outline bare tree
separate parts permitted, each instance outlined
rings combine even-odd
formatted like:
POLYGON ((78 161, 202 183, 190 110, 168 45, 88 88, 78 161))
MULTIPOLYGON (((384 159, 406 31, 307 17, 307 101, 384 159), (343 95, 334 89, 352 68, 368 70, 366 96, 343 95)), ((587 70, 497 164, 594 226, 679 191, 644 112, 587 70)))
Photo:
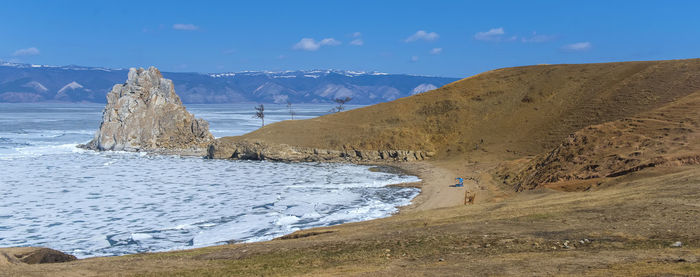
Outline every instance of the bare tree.
POLYGON ((287 100, 287 107, 289 111, 290 116, 291 114, 291 119, 294 120, 294 115, 295 117, 296 113, 293 109, 291 101, 287 100))
POLYGON ((259 104, 259 105, 254 107, 256 111, 254 118, 258 118, 261 119, 262 123, 262 128, 265 124, 264 123, 264 116, 265 118, 264 110, 264 106, 263 104, 259 104))
POLYGON ((340 112, 344 110, 345 109, 344 105, 348 102, 349 102, 353 99, 350 97, 345 97, 343 98, 335 98, 334 100, 338 105, 332 109, 331 108, 331 112, 340 112))

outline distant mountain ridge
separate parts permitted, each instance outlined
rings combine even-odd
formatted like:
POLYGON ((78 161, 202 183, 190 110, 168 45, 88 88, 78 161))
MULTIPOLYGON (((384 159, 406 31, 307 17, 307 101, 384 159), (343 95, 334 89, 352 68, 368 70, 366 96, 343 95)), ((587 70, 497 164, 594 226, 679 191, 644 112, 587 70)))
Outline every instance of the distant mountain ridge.
MULTIPOLYGON (((290 101, 294 103, 328 103, 339 97, 353 97, 352 104, 372 104, 389 101, 434 89, 457 80, 457 78, 423 76, 342 70, 299 70, 297 71, 250 71, 223 73, 191 73, 163 72, 164 77, 173 80, 176 91, 184 103, 236 103, 240 102, 283 103, 290 101)), ((86 102, 105 103, 107 94, 115 84, 121 84, 126 80, 128 69, 113 69, 100 67, 66 66, 53 66, 0 62, 0 102, 86 102)))

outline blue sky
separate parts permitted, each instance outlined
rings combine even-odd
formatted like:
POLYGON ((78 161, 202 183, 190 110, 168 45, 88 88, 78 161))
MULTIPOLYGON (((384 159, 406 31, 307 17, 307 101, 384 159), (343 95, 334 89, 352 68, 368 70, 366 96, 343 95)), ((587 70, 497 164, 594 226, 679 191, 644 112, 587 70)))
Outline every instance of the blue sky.
POLYGON ((700 57, 700 1, 220 1, 25 1, 3 1, 0 10, 0 60, 39 64, 126 67, 155 65, 164 71, 203 72, 223 72, 253 70, 342 69, 457 77, 464 77, 495 68, 546 63, 575 63, 692 58, 700 57))

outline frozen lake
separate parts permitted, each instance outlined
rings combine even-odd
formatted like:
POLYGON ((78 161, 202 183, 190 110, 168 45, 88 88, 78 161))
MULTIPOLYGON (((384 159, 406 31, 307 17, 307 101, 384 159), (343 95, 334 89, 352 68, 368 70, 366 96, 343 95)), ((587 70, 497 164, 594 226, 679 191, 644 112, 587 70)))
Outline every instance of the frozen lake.
MULTIPOLYGON (((397 211, 397 207, 409 204, 420 190, 412 188, 387 187, 388 184, 418 181, 417 177, 370 171, 368 166, 309 163, 298 164, 246 161, 207 160, 194 157, 160 156, 121 152, 96 152, 77 149, 76 145, 90 140, 99 126, 103 104, 0 104, 0 247, 25 246, 42 246, 56 249, 81 257, 117 255, 150 251, 160 251, 207 246, 231 242, 247 242, 267 240, 302 229, 385 217, 397 211)), ((260 121, 252 118, 254 104, 231 105, 186 105, 189 111, 209 121, 212 133, 217 137, 242 134, 259 128, 260 121)), ((332 105, 294 105, 298 120, 326 114, 332 105)), ((266 123, 290 119, 285 105, 266 105, 266 123)))

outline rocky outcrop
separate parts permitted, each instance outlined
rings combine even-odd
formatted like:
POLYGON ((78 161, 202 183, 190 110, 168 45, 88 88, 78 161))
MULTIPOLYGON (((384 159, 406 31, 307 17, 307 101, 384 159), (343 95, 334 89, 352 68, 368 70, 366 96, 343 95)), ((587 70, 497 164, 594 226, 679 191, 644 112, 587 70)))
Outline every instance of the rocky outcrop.
POLYGON ((236 141, 217 140, 208 147, 207 158, 216 159, 253 160, 264 160, 290 162, 367 162, 390 161, 417 161, 427 159, 435 154, 433 152, 429 152, 405 150, 363 150, 353 149, 333 150, 312 148, 291 146, 283 144, 271 144, 258 141, 248 141, 244 140, 236 141))
POLYGON ((116 84, 107 96, 107 104, 104 110, 102 123, 93 140, 83 147, 101 151, 108 150, 141 151, 186 154, 204 154, 207 146, 213 139, 206 121, 202 119, 197 119, 186 110, 175 91, 171 80, 163 78, 159 70, 151 66, 149 70, 130 68, 127 81, 123 84, 116 84))
POLYGON ((0 266, 5 266, 23 263, 28 264, 32 264, 55 263, 72 261, 76 260, 76 257, 53 249, 36 247, 16 247, 14 248, 0 248, 0 266))

